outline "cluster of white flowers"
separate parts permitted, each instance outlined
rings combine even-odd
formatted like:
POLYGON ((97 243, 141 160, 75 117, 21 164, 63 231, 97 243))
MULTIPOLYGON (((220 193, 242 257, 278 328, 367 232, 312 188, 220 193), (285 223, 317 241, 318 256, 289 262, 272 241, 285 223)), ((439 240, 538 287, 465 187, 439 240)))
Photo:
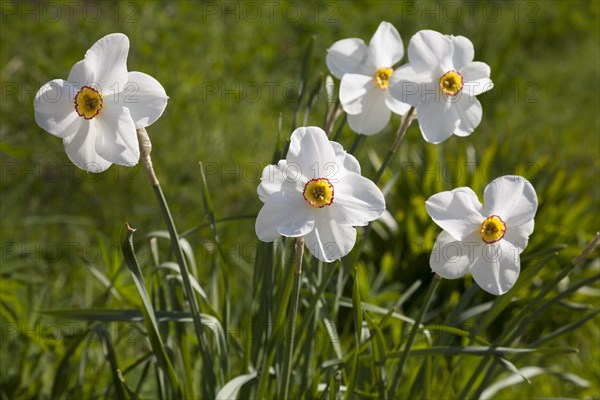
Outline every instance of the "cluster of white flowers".
MULTIPOLYGON (((411 38, 408 48, 408 64, 397 67, 404 54, 402 39, 394 26, 382 21, 367 47, 362 39, 352 38, 337 41, 328 50, 326 62, 332 74, 340 80, 339 99, 351 129, 359 134, 372 135, 384 130, 393 113, 404 115, 414 106, 423 137, 428 143, 441 143, 452 135, 469 136, 482 120, 482 106, 475 96, 493 88, 489 65, 474 61, 474 45, 464 36, 448 36, 429 30, 420 31, 411 38)), ((306 236, 310 253, 323 261, 338 259, 349 253, 356 241, 356 232, 352 226, 363 226, 380 217, 386 208, 383 195, 371 181, 361 177, 358 163, 354 157, 343 152, 341 145, 328 141, 325 133, 318 128, 302 128, 292 133, 292 145, 286 159, 264 169, 258 193, 264 203, 256 222, 257 236, 264 241, 273 241, 280 235, 291 237, 306 236), (292 162, 295 166, 292 180, 289 173, 292 162), (324 169, 315 166, 331 166, 324 169)), ((486 189, 484 195, 487 207, 483 207, 471 189, 461 188, 431 196, 425 205, 433 220, 445 230, 438 237, 431 256, 430 267, 441 277, 452 279, 471 272, 475 280, 484 290, 497 295, 505 293, 514 285, 520 270, 520 254, 525 247, 534 225, 533 220, 537 206, 537 197, 531 184, 520 176, 506 176, 494 180, 486 189)))
MULTIPOLYGON (((339 98, 352 130, 369 136, 381 131, 389 122, 392 112, 403 116, 414 106, 423 138, 429 143, 440 143, 452 135, 467 136, 479 125, 482 115, 481 103, 474 97, 493 88, 488 65, 475 61, 472 42, 461 36, 448 36, 432 31, 420 31, 411 38, 408 48, 408 64, 397 67, 404 54, 403 44, 398 32, 390 23, 382 22, 368 45, 359 39, 344 39, 333 44, 328 50, 326 62, 332 74, 341 80, 339 98)), ((364 226, 380 217, 385 212, 385 200, 382 192, 373 182, 362 176, 358 161, 317 127, 302 127, 293 131, 286 159, 264 169, 258 191, 259 198, 264 204, 256 219, 256 233, 260 240, 271 242, 282 236, 303 237, 310 252, 321 261, 329 262, 342 258, 353 249, 356 239, 355 226, 364 226)), ((150 125, 160 117, 166 106, 168 98, 161 84, 149 75, 127 71, 128 39, 124 34, 111 34, 97 41, 71 70, 67 80, 58 79, 48 82, 37 93, 34 102, 36 122, 46 131, 63 139, 67 155, 78 167, 91 172, 103 172, 113 163, 131 166, 139 161, 140 153, 136 130, 150 125)), ((519 255, 524 249, 533 230, 537 199, 533 186, 522 177, 504 176, 490 183, 484 192, 485 208, 471 189, 461 188, 433 195, 426 202, 427 212, 443 230, 438 238, 429 262, 433 271, 446 279, 458 278, 469 271, 484 290, 497 295, 505 293, 516 281, 520 268, 519 255)))
POLYGON ((382 131, 389 121, 392 112, 403 116, 412 105, 416 110, 421 131, 425 140, 436 145, 453 135, 469 136, 481 121, 482 108, 475 96, 493 88, 488 64, 474 61, 474 46, 466 37, 445 35, 429 30, 420 31, 411 38, 408 48, 408 64, 396 67, 404 54, 403 43, 397 30, 389 22, 382 22, 367 47, 363 41, 355 38, 341 40, 335 43, 328 49, 327 64, 332 74, 341 80, 339 98, 344 111, 348 114, 350 128, 360 134, 371 135, 382 131))

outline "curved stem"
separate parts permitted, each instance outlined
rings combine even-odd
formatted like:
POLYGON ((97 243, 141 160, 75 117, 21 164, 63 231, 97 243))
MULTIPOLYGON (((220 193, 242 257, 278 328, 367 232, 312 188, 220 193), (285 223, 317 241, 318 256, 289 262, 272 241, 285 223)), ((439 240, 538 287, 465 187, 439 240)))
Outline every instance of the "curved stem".
POLYGON ((154 171, 150 155, 152 146, 148 135, 144 128, 137 130, 139 144, 140 146, 140 160, 143 164, 149 177, 150 183, 158 201, 163 218, 167 226, 171 241, 180 269, 183 285, 183 289, 188 299, 196 333, 200 346, 201 353, 204 364, 204 372, 208 383, 205 386, 206 396, 214 399, 216 386, 216 380, 213 369, 213 362, 212 357, 208 350, 207 340, 202 323, 197 299, 192 287, 187 264, 179 240, 179 236, 167 202, 154 171))
POLYGON ((442 279, 438 275, 434 275, 433 279, 426 294, 423 306, 420 311, 416 319, 408 338, 400 359, 398 367, 392 380, 391 381, 391 386, 388 398, 397 398, 395 396, 398 384, 402 377, 405 366, 409 356, 412 345, 428 308, 432 299, 436 289, 442 279))
POLYGON ((287 345, 287 350, 285 354, 283 369, 283 382, 280 399, 287 399, 288 397, 291 374, 291 366, 293 357, 295 336, 295 324, 298 308, 300 289, 300 284, 302 269, 302 262, 304 247, 304 237, 299 237, 296 241, 296 267, 294 273, 294 283, 291 300, 289 325, 290 329, 289 335, 289 341, 287 345))

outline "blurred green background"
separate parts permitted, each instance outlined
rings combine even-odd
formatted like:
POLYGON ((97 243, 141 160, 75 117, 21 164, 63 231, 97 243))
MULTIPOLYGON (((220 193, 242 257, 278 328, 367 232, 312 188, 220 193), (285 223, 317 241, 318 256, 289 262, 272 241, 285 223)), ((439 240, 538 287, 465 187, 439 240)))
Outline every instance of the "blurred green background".
MULTIPOLYGON (((417 278, 429 279, 428 253, 439 230, 425 212, 424 199, 439 191, 469 184, 480 195, 486 183, 500 175, 517 174, 527 177, 536 188, 540 201, 535 230, 522 264, 543 250, 562 243, 568 245, 548 267, 555 271, 578 253, 600 228, 600 48, 599 1, 466 2, 377 1, 373 2, 202 2, 198 1, 144 2, 2 2, 0 62, 2 87, 0 138, 1 202, 0 206, 2 359, 0 367, 3 395, 47 395, 64 345, 58 323, 38 311, 49 309, 120 306, 107 296, 103 277, 131 284, 120 266, 119 235, 126 220, 144 234, 165 227, 142 169, 113 166, 101 175, 87 174, 70 164, 60 140, 44 132, 34 121, 33 102, 35 92, 49 79, 66 78, 72 66, 98 38, 114 31, 130 36, 129 70, 146 72, 161 82, 170 98, 164 115, 147 129, 153 142, 153 161, 180 232, 206 223, 201 197, 199 161, 203 162, 217 218, 256 214, 261 206, 256 190, 262 168, 271 162, 277 143, 281 114, 281 141, 291 132, 304 53, 311 36, 316 36, 307 85, 328 74, 325 63, 326 49, 337 40, 357 36, 368 42, 381 20, 390 21, 399 31, 406 47, 413 34, 424 28, 468 37, 475 46, 475 59, 490 64, 495 88, 479 97, 484 109, 482 123, 469 138, 452 138, 437 146, 426 144, 414 123, 384 179, 388 208, 398 226, 381 224, 365 253, 365 288, 381 270, 384 280, 362 297, 386 306, 417 278)), ((599 318, 565 339, 582 353, 539 361, 574 372, 593 383, 589 389, 576 388, 551 379, 542 386, 523 387, 520 395, 600 396, 599 318)), ((243 289, 251 276, 256 239, 252 217, 219 225, 222 239, 236 259, 232 282, 232 321, 246 314, 251 293, 243 289)), ((372 178, 400 122, 396 115, 389 126, 378 135, 366 139, 357 153, 364 175, 372 178)), ((208 262, 214 258, 210 230, 201 229, 188 236, 198 258, 200 282, 210 288, 208 262)), ((305 123, 322 126, 329 103, 323 89, 305 123)), ((445 282, 442 295, 454 300, 471 280, 445 282)), ((594 258, 576 277, 584 277, 599 269, 597 250, 594 258)), ((569 311, 563 310, 544 320, 550 325, 568 319, 569 311)), ((339 141, 348 148, 356 136, 345 126, 339 141)), ((599 303, 598 286, 581 301, 599 303)), ((123 302, 136 302, 134 293, 123 302)))

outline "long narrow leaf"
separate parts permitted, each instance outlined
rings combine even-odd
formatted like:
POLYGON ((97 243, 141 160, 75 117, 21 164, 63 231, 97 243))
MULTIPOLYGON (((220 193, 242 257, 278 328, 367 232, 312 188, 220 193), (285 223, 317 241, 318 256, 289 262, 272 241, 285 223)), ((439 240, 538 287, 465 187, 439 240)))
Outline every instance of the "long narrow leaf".
POLYGON ((370 317, 368 313, 364 313, 365 320, 366 320, 369 327, 371 337, 374 338, 373 343, 373 363, 376 370, 377 383, 380 399, 387 399, 386 391, 385 389, 387 384, 386 361, 385 356, 387 351, 383 334, 377 323, 370 317))
POLYGON ((125 388, 118 365, 114 348, 112 341, 112 337, 104 325, 97 325, 94 329, 102 341, 105 355, 109 363, 116 395, 118 399, 130 399, 129 393, 125 388))
MULTIPOLYGON (((576 353, 578 349, 567 347, 528 348, 491 347, 479 346, 468 346, 464 347, 435 347, 419 349, 413 349, 409 356, 437 355, 451 355, 462 354, 474 356, 499 355, 532 353, 555 354, 572 353, 576 353)), ((389 358, 398 358, 402 355, 403 351, 390 351, 385 355, 389 358)), ((369 356, 364 358, 369 358, 369 356)))
POLYGON ((164 345, 162 339, 159 334, 158 323, 157 323, 153 307, 146 291, 142 274, 136 258, 133 246, 133 234, 135 230, 127 226, 128 230, 126 239, 122 245, 123 254, 127 265, 129 268, 142 302, 142 309, 143 317, 151 346, 160 366, 167 375, 172 388, 178 397, 182 396, 181 387, 179 381, 168 356, 164 345))
POLYGON ((237 396, 238 392, 243 385, 257 378, 257 373, 253 371, 253 373, 242 375, 234 378, 223 386, 216 396, 216 400, 234 400, 237 396))
MULTIPOLYGON (((529 378, 544 374, 549 374, 569 382, 581 388, 585 388, 590 386, 590 382, 574 374, 568 373, 558 372, 550 369, 537 367, 527 367, 520 370, 522 374, 529 378)), ((480 398, 484 400, 490 399, 496 395, 502 389, 510 387, 523 382, 520 376, 516 374, 513 374, 506 378, 504 378, 493 384, 483 391, 480 398)))

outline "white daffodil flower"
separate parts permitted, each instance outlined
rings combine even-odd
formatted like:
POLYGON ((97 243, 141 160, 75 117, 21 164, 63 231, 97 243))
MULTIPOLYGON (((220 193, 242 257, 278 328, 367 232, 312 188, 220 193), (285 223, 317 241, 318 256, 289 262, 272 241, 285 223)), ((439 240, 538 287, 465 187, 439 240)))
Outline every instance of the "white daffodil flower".
POLYGON ((444 229, 439 235, 430 258, 430 265, 433 271, 442 277, 448 279, 458 278, 470 272, 478 285, 490 294, 499 295, 506 293, 515 283, 520 273, 520 254, 527 245, 528 239, 534 228, 534 218, 537 207, 537 197, 533 186, 521 176, 503 176, 492 181, 484 190, 484 206, 480 203, 475 193, 469 187, 463 187, 433 195, 426 202, 426 209, 436 224, 444 229))
POLYGON ((106 36, 97 41, 86 53, 84 59, 73 66, 66 81, 61 79, 55 79, 45 84, 37 93, 34 100, 35 118, 39 126, 51 134, 62 138, 68 158, 78 167, 89 172, 102 172, 114 163, 129 166, 137 164, 140 156, 136 129, 148 126, 158 119, 165 109, 168 97, 160 83, 149 75, 139 72, 128 72, 126 65, 129 47, 129 38, 123 34, 115 33, 106 36))
POLYGON ((418 31, 411 39, 408 48, 408 57, 409 63, 399 68, 391 79, 389 92, 396 99, 416 107, 419 124, 424 139, 428 142, 436 144, 448 139, 452 134, 459 136, 469 136, 480 123, 482 116, 482 107, 476 96, 491 89, 494 85, 490 79, 490 67, 482 62, 474 62, 474 50, 472 42, 463 36, 448 36, 429 30, 418 31))
POLYGON ((394 71, 393 66, 400 61, 404 54, 403 43, 399 34, 393 25, 387 22, 381 22, 368 47, 362 39, 353 38, 345 39, 335 42, 327 51, 326 63, 329 69, 334 76, 341 80, 339 98, 343 109, 347 114, 347 118, 350 128, 355 132, 367 135, 373 135, 384 129, 391 117, 391 111, 402 116, 409 110, 410 106, 393 98, 388 89, 389 83, 394 71))
POLYGON ((359 163, 353 156, 345 152, 340 144, 329 140, 323 130, 317 127, 300 127, 292 133, 290 146, 285 160, 280 160, 278 164, 265 167, 257 193, 264 204, 259 213, 255 225, 256 233, 260 240, 271 243, 280 235, 288 237, 304 237, 306 246, 313 255, 322 261, 329 262, 339 259, 349 253, 355 244, 356 234, 355 226, 364 226, 381 216, 385 209, 385 199, 379 188, 371 181, 361 175, 359 163))

